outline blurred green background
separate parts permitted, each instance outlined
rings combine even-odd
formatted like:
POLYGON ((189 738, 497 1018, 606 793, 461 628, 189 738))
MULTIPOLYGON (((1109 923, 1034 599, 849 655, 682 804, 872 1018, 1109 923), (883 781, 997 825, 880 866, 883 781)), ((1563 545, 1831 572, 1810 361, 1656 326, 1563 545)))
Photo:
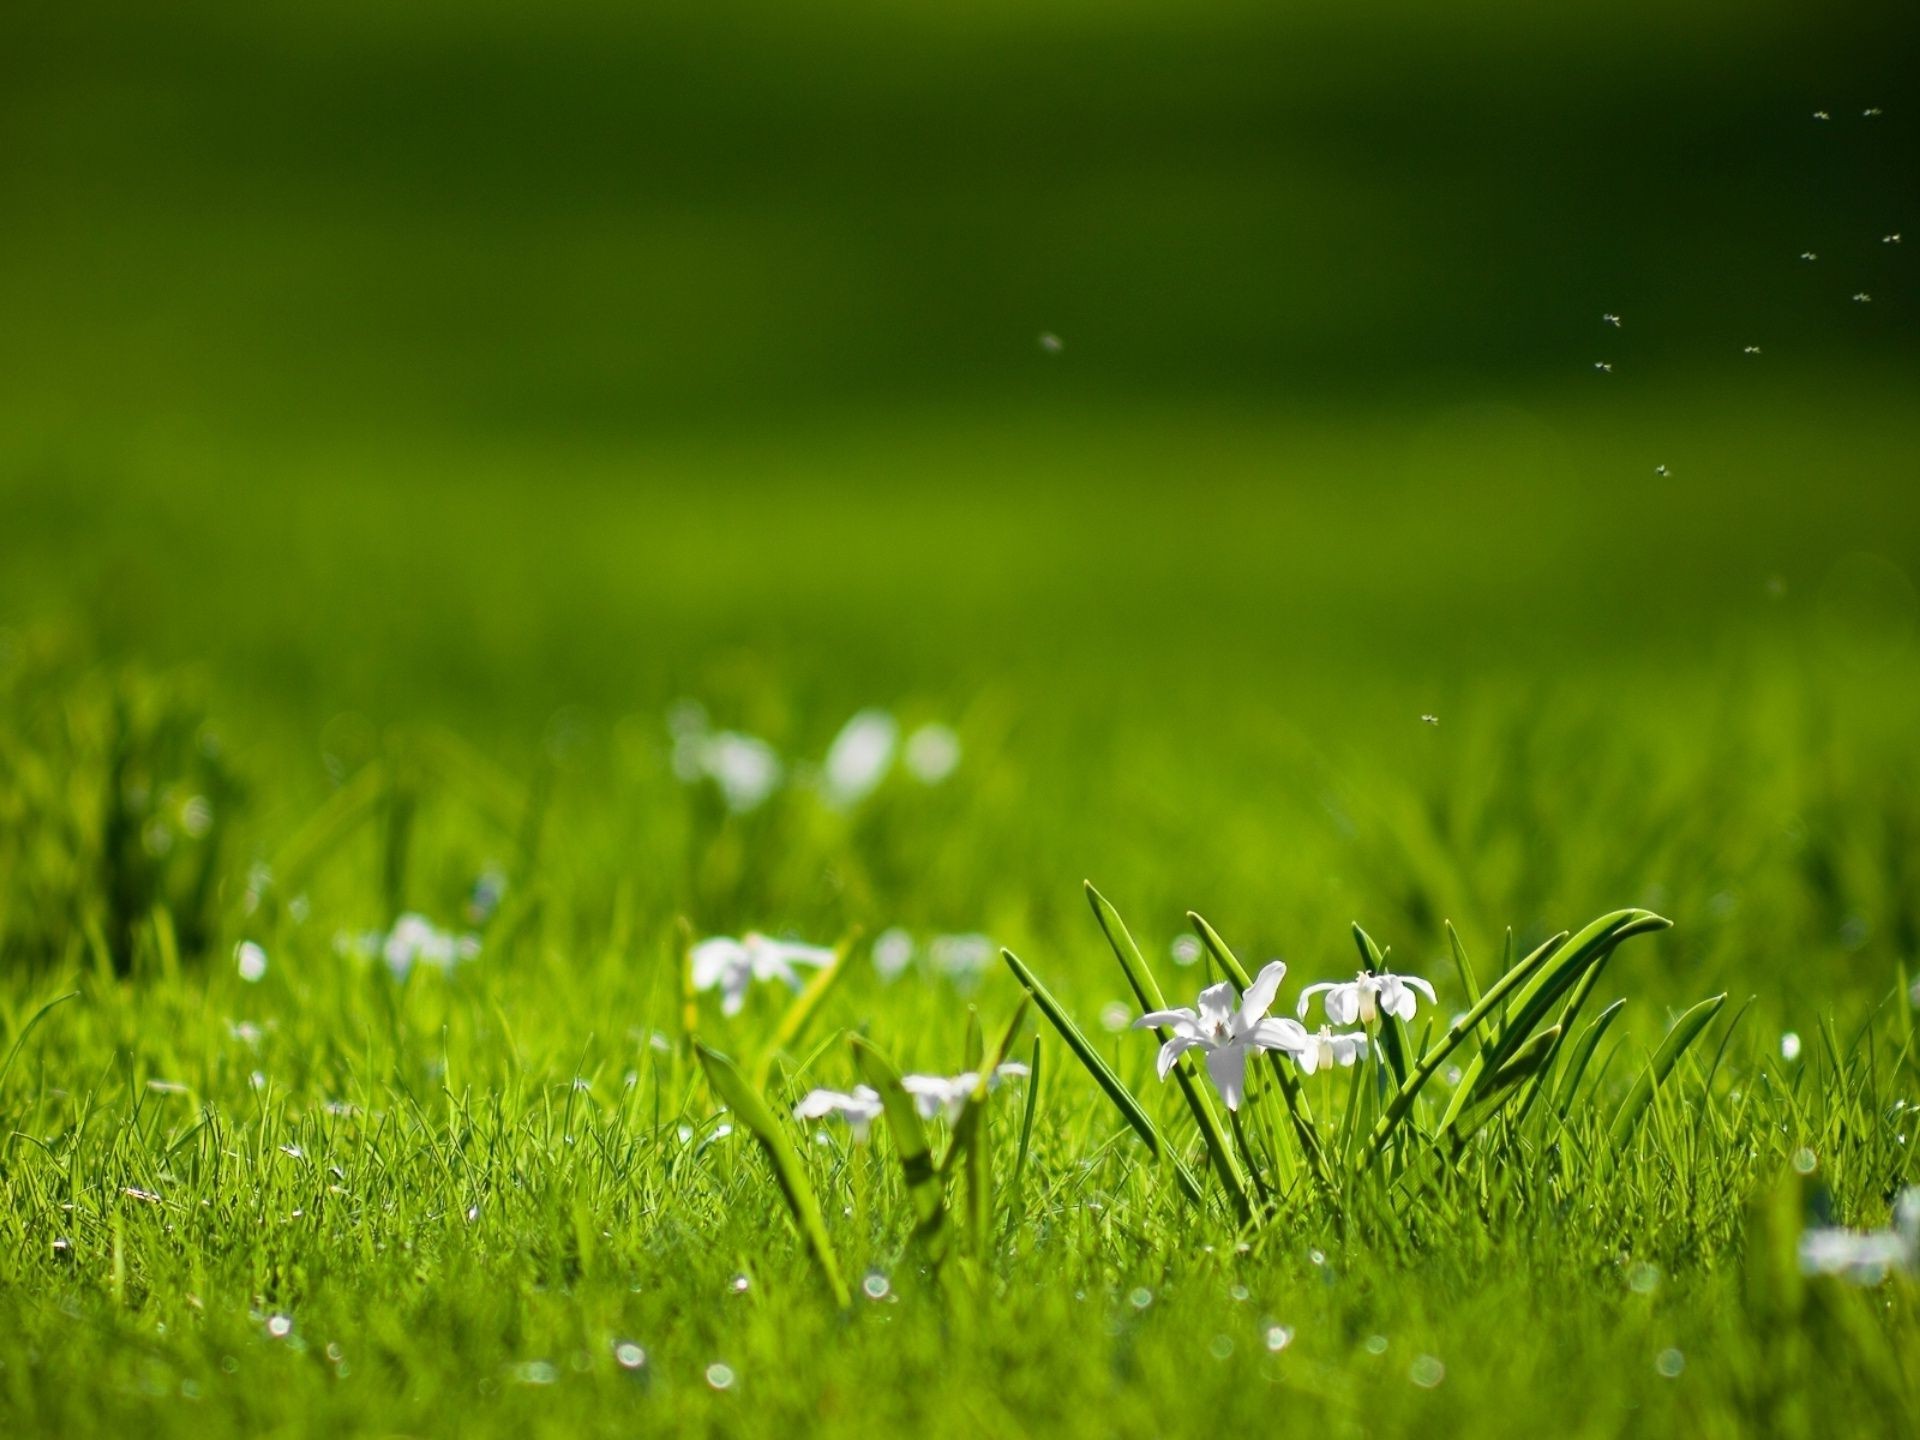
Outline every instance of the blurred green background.
MULTIPOLYGON (((236 856, 270 852, 330 791, 330 735, 446 725, 517 777, 551 767, 585 906, 634 875, 654 912, 827 928, 907 918, 1058 946, 1085 939, 1075 882, 1094 873, 1132 914, 1203 907, 1268 943, 1335 942, 1353 916, 1431 945, 1439 915, 1528 927, 1640 902, 1676 912, 1678 954, 1724 975, 1765 953, 1784 977, 1875 992, 1912 947, 1917 503, 1915 11, 1908 4, 1169 5, 775 6, 12 4, 0 19, 0 613, 10 712, 31 747, 86 673, 118 666, 197 676, 253 796, 236 856), (715 822, 737 862, 683 872, 661 715, 682 694, 795 754, 817 754, 858 705, 954 720, 969 751, 955 792, 823 837, 797 819, 715 822)), ((463 863, 487 858, 450 820, 444 844, 463 863)))

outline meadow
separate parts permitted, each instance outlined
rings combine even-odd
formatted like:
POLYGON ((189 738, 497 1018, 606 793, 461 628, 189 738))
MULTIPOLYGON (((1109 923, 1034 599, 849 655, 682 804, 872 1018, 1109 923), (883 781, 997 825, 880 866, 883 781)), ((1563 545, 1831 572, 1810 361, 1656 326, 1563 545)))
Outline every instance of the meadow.
POLYGON ((1899 1434, 1919 1430, 1914 1011, 1920 1006, 1919 410, 1902 220, 1911 174, 1896 11, 1572 9, 1551 24, 1488 5, 1459 18, 1056 6, 976 15, 641 19, 584 2, 537 21, 491 5, 266 18, 224 5, 12 16, 0 412, 0 1423, 5 1434, 1218 1434, 1899 1434), (1366 1053, 1307 1072, 1280 1028, 1232 1110, 1199 1045, 1163 1083, 1139 1015, 1252 979, 1285 960, 1267 1018, 1296 1017, 1305 986, 1388 972, 1427 981, 1410 1016, 1355 1015, 1366 1053), (697 985, 703 940, 753 935, 830 949, 697 985), (856 1123, 794 1107, 868 1085, 856 1123))

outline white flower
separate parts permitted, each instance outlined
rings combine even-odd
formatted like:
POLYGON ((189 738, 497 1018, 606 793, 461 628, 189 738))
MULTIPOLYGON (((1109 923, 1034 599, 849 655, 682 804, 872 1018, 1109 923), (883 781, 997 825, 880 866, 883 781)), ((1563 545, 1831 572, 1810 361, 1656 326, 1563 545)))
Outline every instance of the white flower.
MULTIPOLYGON (((950 1121, 956 1118, 976 1089, 980 1078, 977 1072, 969 1071, 951 1077, 911 1074, 902 1077, 901 1085, 915 1100, 916 1108, 924 1119, 942 1114, 950 1121)), ((988 1080, 989 1089, 996 1088, 1002 1079, 1029 1075, 1029 1066, 1019 1062, 1006 1062, 997 1067, 988 1080)))
POLYGON ((1807 1229, 1800 1239, 1799 1258, 1803 1274, 1840 1275, 1858 1284, 1878 1284, 1892 1270, 1912 1271, 1920 1267, 1920 1188, 1904 1190, 1896 1203, 1893 1228, 1863 1232, 1839 1228, 1807 1229))
POLYGON ((862 800, 878 786, 892 765, 899 738, 899 727, 893 716, 880 709, 865 709, 850 717, 828 750, 821 779, 827 800, 838 808, 848 808, 862 800))
POLYGON ((414 966, 418 964, 449 972, 460 962, 474 958, 479 952, 479 939, 472 935, 463 935, 444 930, 422 915, 409 912, 398 917, 389 933, 374 932, 361 937, 359 945, 363 953, 371 952, 380 956, 396 980, 405 980, 414 966))
POLYGON ((905 744, 904 764, 915 779, 926 785, 938 784, 949 776, 957 766, 961 757, 960 741, 954 731, 944 724, 928 723, 916 729, 905 744))
POLYGON ((1302 1074, 1312 1075, 1320 1068, 1334 1066, 1350 1067, 1367 1052, 1367 1036, 1361 1032, 1336 1034, 1327 1026, 1322 1026, 1318 1032, 1309 1034, 1307 1047, 1294 1056, 1302 1074))
POLYGON ((997 951, 991 937, 978 933, 935 935, 928 946, 928 957, 935 969, 946 975, 958 978, 974 978, 991 966, 997 951))
POLYGON ((1324 982, 1309 986, 1301 994, 1297 1013, 1302 1018, 1306 1017, 1313 994, 1325 992, 1325 1011, 1329 1020, 1338 1025, 1360 1024, 1373 1025, 1381 1012, 1410 1022, 1416 1011, 1416 990, 1425 995, 1430 1004, 1435 1001, 1435 992, 1429 983, 1417 977, 1396 975, 1386 971, 1376 973, 1362 971, 1352 982, 1324 982))
POLYGON ((243 941, 236 948, 235 955, 237 971, 241 979, 249 983, 256 983, 263 979, 268 969, 268 955, 258 943, 251 941, 243 941))
POLYGON ((1197 1010, 1184 1008, 1149 1012, 1134 1022, 1134 1028, 1171 1028, 1174 1032, 1159 1051, 1157 1070, 1163 1082, 1181 1054, 1192 1048, 1204 1051, 1209 1075, 1230 1110, 1237 1110, 1243 1093, 1246 1056, 1264 1050, 1283 1050, 1298 1057, 1310 1044, 1306 1030, 1295 1020, 1266 1017, 1287 968, 1277 959, 1264 967, 1241 998, 1229 982, 1219 983, 1200 991, 1197 1010))
POLYGON ((892 927, 876 937, 871 948, 871 956, 874 967, 883 980, 891 981, 905 971, 912 962, 916 951, 916 945, 910 933, 902 927, 892 927))
POLYGON ((700 750, 700 769, 718 785, 728 808, 736 812, 746 812, 758 808, 780 784, 783 774, 782 762, 770 745, 758 738, 730 731, 722 731, 704 740, 700 750))
POLYGON ((879 1093, 865 1085, 857 1085, 850 1093, 818 1088, 807 1093, 793 1109, 794 1117, 801 1121, 838 1117, 847 1123, 854 1139, 861 1142, 866 1139, 872 1122, 882 1113, 883 1106, 879 1093))
POLYGON ((691 952, 692 979, 696 991, 721 990, 723 1015, 734 1016, 744 1007, 746 992, 752 982, 778 980, 797 990, 801 985, 795 965, 830 966, 836 961, 834 949, 774 939, 751 931, 742 938, 712 937, 698 943, 691 952))

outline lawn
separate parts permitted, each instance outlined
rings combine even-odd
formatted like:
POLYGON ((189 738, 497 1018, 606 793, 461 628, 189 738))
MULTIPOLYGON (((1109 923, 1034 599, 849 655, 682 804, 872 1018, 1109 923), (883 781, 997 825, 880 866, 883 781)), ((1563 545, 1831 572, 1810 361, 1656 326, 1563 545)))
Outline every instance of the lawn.
POLYGON ((1908 247, 1912 122, 1898 107, 1901 14, 1571 9, 1553 25, 1491 5, 1459 18, 1057 5, 901 18, 860 7, 818 30, 769 9, 646 20, 582 2, 536 20, 490 5, 266 17, 220 4, 12 16, 0 355, 0 1431, 9 1434, 1218 1434, 1895 1434, 1919 1430, 1914 1010, 1920 1005, 1920 506, 1908 247), (1232 1109, 1202 1040, 1163 1084, 1139 1017, 1278 960, 1272 1021, 1364 970, 1431 984, 1332 1028, 1367 1040, 1358 1064, 1305 1066, 1283 1025, 1232 1109), (827 946, 738 986, 692 987, 726 936, 827 946), (1024 1068, 920 1110, 898 1077, 985 1073, 997 1057, 1024 1068), (860 1123, 791 1113, 811 1091, 873 1087, 860 1123))

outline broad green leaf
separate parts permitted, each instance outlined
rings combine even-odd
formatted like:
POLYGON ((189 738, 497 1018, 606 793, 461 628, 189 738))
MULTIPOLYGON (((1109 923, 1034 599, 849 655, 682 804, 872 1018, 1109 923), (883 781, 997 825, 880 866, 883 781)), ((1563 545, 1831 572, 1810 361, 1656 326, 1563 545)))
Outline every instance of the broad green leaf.
POLYGON ((837 1303, 844 1309, 851 1305, 851 1296, 836 1259, 816 1195, 783 1126, 759 1091, 747 1082, 729 1058, 695 1040, 694 1048, 716 1095, 754 1135, 765 1152, 796 1225, 807 1244, 837 1303))
MULTIPOLYGON (((1252 1214, 1246 1185, 1210 1100, 1195 1079, 1196 1062, 1183 1055, 1170 1071, 1195 1118, 1219 1178, 1242 1221, 1252 1214)), ((1164 995, 1119 914, 1089 881, 1084 886, 1091 908, 1144 1011, 1166 1009, 1164 995)), ((1153 1033, 1162 1044, 1169 1038, 1163 1029, 1156 1029, 1153 1033)))
POLYGON ((1153 1122, 1043 984, 1013 952, 1002 949, 1002 957, 1019 982, 1085 1068, 1157 1159, 1164 1155, 1171 1160, 1180 1189, 1197 1205, 1204 1199, 1200 1183, 1182 1159, 1164 1144, 1153 1122))
POLYGON ((1630 1090, 1616 1109, 1609 1128, 1610 1142, 1617 1151, 1630 1140, 1659 1087, 1692 1043, 1717 1014, 1727 997, 1724 992, 1694 1005, 1676 1021, 1630 1090))

